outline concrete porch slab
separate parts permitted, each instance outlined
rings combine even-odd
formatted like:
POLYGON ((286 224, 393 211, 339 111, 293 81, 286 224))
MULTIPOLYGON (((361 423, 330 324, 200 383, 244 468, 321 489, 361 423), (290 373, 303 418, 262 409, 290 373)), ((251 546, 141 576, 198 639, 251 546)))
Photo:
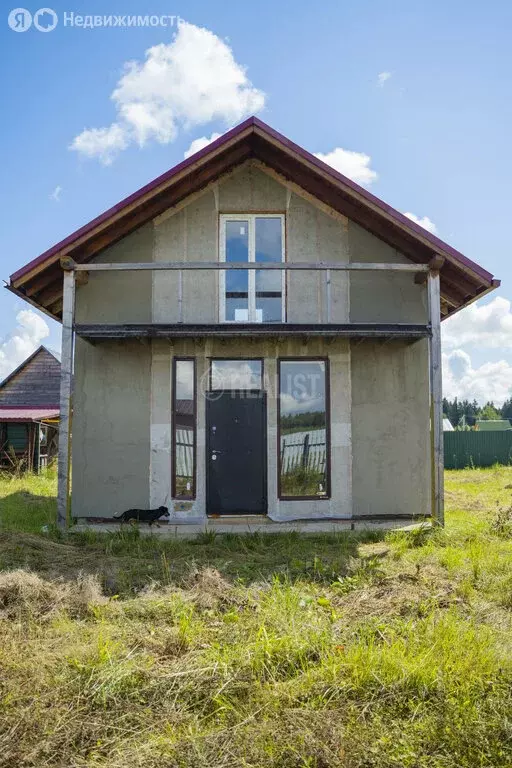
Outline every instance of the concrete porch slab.
MULTIPOLYGON (((193 538, 199 534, 207 532, 245 534, 256 533, 288 533, 294 531, 303 534, 334 533, 358 531, 402 530, 412 530, 425 525, 431 526, 430 520, 411 521, 401 518, 379 519, 301 520, 282 522, 275 522, 266 517, 252 516, 234 517, 228 518, 210 518, 200 522, 172 521, 168 523, 161 523, 159 527, 142 524, 138 525, 141 535, 152 535, 168 538, 193 538)), ((114 533, 129 529, 129 524, 113 522, 79 522, 72 528, 71 532, 91 531, 107 533, 114 533)))

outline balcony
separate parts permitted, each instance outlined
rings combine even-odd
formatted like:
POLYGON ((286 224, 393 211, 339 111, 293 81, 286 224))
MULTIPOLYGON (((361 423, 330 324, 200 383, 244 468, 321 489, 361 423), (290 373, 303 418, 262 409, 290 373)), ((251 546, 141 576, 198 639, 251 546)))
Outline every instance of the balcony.
MULTIPOLYGON (((64 261, 65 283, 74 316, 74 286, 87 282, 88 273, 138 272, 146 271, 171 273, 175 294, 172 309, 174 322, 122 323, 78 323, 71 321, 77 335, 93 343, 105 340, 128 338, 182 338, 215 336, 224 338, 301 336, 394 339, 414 341, 431 335, 432 314, 439 299, 439 266, 435 260, 429 265, 406 263, 383 263, 295 262, 265 263, 229 262, 176 262, 75 264, 64 261), (195 316, 195 300, 198 313, 205 302, 212 304, 212 295, 217 295, 218 275, 222 275, 220 285, 224 285, 224 275, 230 271, 242 271, 248 273, 255 270, 260 274, 266 270, 278 270, 284 275, 282 295, 283 311, 281 321, 267 322, 261 318, 261 311, 254 310, 255 298, 247 298, 253 314, 261 320, 247 323, 245 316, 239 321, 188 322, 184 320, 187 297, 184 290, 184 275, 190 272, 195 275, 208 273, 214 282, 208 282, 208 293, 188 298, 188 315, 195 316), (412 283, 429 283, 429 322, 345 322, 338 322, 347 309, 343 307, 340 311, 339 288, 343 276, 361 273, 407 275, 412 283), (306 277, 307 273, 321 276, 314 285, 318 288, 316 322, 296 322, 297 310, 293 320, 284 321, 286 303, 294 300, 294 291, 290 281, 294 279, 296 288, 306 277), (338 291, 333 300, 333 283, 338 291)), ((224 313, 216 308, 213 314, 222 317, 224 313)))

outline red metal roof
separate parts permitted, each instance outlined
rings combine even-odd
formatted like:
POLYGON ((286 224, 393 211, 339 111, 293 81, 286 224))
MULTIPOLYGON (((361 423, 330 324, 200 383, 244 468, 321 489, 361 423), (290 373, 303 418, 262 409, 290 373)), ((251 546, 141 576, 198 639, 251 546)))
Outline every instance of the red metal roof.
POLYGON ((442 295, 450 303, 447 312, 455 311, 500 285, 492 274, 426 230, 255 117, 251 117, 117 204, 12 274, 8 288, 21 297, 58 319, 61 311, 61 273, 57 260, 64 255, 71 256, 81 263, 90 260, 102 249, 113 243, 223 172, 253 156, 267 164, 330 206, 352 219, 418 263, 428 263, 435 254, 445 257, 446 263, 441 271, 442 295))
POLYGON ((39 421, 58 418, 60 413, 59 409, 46 407, 29 408, 23 407, 0 407, 0 422, 28 422, 39 421))
POLYGON ((17 280, 37 264, 43 262, 61 249, 92 229, 142 196, 212 152, 251 126, 255 126, 331 176, 341 181, 346 185, 390 215, 396 220, 429 241, 437 248, 447 252, 455 259, 470 267, 484 278, 491 279, 492 274, 437 237, 396 210, 312 154, 272 128, 254 115, 238 125, 199 151, 150 182, 89 222, 18 270, 10 276, 11 281, 17 280))

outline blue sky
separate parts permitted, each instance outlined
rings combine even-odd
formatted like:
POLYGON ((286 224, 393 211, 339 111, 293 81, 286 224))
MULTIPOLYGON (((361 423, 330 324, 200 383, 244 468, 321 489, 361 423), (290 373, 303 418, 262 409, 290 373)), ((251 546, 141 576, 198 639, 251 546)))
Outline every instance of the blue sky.
MULTIPOLYGON (((487 388, 496 399, 505 397, 512 383, 511 260, 507 226, 510 202, 512 103, 510 99, 512 6, 505 2, 389 2, 259 3, 164 2, 153 0, 149 4, 131 1, 108 3, 52 3, 60 22, 52 32, 13 32, 7 24, 8 6, 0 25, 3 119, 0 149, 3 183, 0 190, 3 215, 0 256, 2 278, 117 201, 179 161, 193 140, 225 130, 234 123, 229 109, 209 120, 177 120, 177 136, 160 144, 153 134, 141 148, 134 140, 108 164, 68 147, 86 129, 107 127, 120 120, 112 95, 128 61, 137 60, 143 67, 147 48, 172 42, 177 27, 86 29, 62 25, 64 12, 87 15, 173 14, 210 31, 231 48, 235 64, 246 69, 248 104, 257 103, 256 92, 265 94, 259 117, 309 150, 329 156, 336 148, 366 154, 369 160, 343 155, 341 161, 355 163, 355 174, 370 170, 377 176, 365 182, 372 192, 400 210, 430 219, 441 237, 502 279, 502 288, 487 301, 493 307, 465 310, 446 332, 446 393, 482 397, 487 388)), ((0 294, 0 371, 16 359, 43 329, 33 318, 20 330, 16 315, 28 306, 5 291, 0 294)), ((50 321, 49 345, 59 345, 58 326, 50 321)))

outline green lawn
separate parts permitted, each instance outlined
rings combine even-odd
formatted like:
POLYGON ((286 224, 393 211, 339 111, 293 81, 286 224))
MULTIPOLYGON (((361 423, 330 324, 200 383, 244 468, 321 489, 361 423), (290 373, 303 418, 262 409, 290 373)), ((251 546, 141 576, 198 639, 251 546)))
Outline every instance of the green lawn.
POLYGON ((447 529, 384 534, 203 536, 187 542, 138 536, 136 530, 111 535, 39 533, 42 525, 51 525, 55 510, 55 477, 0 480, 0 766, 127 768, 373 768, 498 768, 512 765, 512 467, 446 472, 447 529))

